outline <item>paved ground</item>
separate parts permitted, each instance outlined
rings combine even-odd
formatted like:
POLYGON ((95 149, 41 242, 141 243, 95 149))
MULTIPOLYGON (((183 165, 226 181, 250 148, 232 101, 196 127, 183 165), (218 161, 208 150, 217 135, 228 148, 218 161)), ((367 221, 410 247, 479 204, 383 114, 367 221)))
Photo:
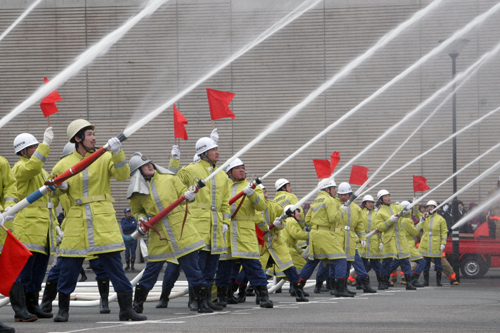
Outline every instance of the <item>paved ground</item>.
MULTIPOLYGON (((171 301, 168 309, 155 309, 156 302, 146 302, 144 314, 150 319, 145 322, 118 322, 118 306, 116 302, 111 303, 112 314, 100 315, 97 307, 83 308, 71 308, 69 323, 55 323, 50 319, 41 320, 31 323, 15 323, 10 306, 0 308, 0 318, 5 324, 15 327, 17 332, 118 332, 122 333, 131 332, 280 332, 382 332, 500 332, 500 269, 492 269, 482 280, 463 280, 460 286, 450 286, 446 279, 443 287, 436 287, 433 271, 431 275, 431 286, 415 291, 406 291, 402 285, 398 284, 389 291, 382 291, 375 294, 358 294, 354 299, 342 299, 334 298, 325 293, 313 295, 312 288, 308 290, 311 294, 309 303, 295 303, 293 298, 289 297, 287 292, 271 295, 275 305, 274 309, 262 309, 256 306, 253 297, 248 298, 246 303, 228 306, 223 312, 201 315, 187 310, 187 297, 178 298, 171 301)), ((129 277, 133 278, 137 272, 128 272, 129 277)), ((140 269, 145 266, 138 264, 136 268, 140 269)), ((93 275, 89 272, 89 278, 93 280, 93 275)))

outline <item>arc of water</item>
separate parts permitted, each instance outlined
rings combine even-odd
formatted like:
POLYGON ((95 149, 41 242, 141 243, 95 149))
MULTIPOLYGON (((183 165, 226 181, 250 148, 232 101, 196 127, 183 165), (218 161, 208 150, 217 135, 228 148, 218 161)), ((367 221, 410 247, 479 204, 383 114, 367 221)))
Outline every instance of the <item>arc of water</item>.
MULTIPOLYGON (((462 218, 458 222, 453 225, 451 229, 454 230, 458 228, 469 221, 480 213, 482 212, 496 201, 500 199, 500 187, 498 190, 494 192, 490 198, 476 207, 472 210, 470 211, 462 218)), ((458 191, 457 193, 453 196, 458 195, 458 191)))
MULTIPOLYGON (((392 126, 378 138, 350 160, 341 168, 330 177, 327 179, 334 179, 334 177, 368 150, 397 128, 402 123, 418 112, 438 96, 458 82, 462 80, 475 70, 494 56, 500 49, 500 42, 494 49, 486 53, 465 71, 459 74, 447 84, 437 91, 425 101, 421 103, 418 107, 409 113, 397 123, 392 126)), ((300 206, 315 193, 320 189, 319 184, 316 188, 294 205, 294 209, 300 206)), ((473 124, 478 122, 477 120, 466 127, 468 128, 473 124)), ((484 116, 478 119, 484 119, 484 116)), ((495 112, 490 112, 489 115, 495 112)), ((451 135, 447 140, 451 138, 451 135)), ((459 133, 458 131, 455 135, 459 133)))
MULTIPOLYGON (((402 23, 396 28, 389 32, 377 41, 377 43, 364 53, 351 62, 329 80, 323 84, 297 105, 271 124, 256 138, 249 143, 217 169, 204 181, 206 181, 215 176, 219 171, 224 169, 228 165, 235 159, 242 155, 256 144, 266 137, 266 136, 280 127, 298 113, 318 96, 335 83, 348 75, 357 67, 365 61, 376 52, 385 46, 403 31, 419 20, 430 12, 438 7, 442 2, 441 0, 436 0, 423 9, 414 14, 410 19, 402 23)), ((264 179, 275 170, 276 168, 261 178, 264 179)))
POLYGON ((152 0, 146 5, 144 9, 121 26, 103 38, 97 43, 92 46, 75 59, 73 63, 48 82, 35 91, 32 95, 0 120, 0 129, 16 116, 45 96, 56 89, 70 78, 100 55, 104 54, 109 48, 119 40, 134 26, 142 19, 152 14, 162 5, 170 0, 152 0))
MULTIPOLYGON (((476 17, 464 27, 455 32, 451 37, 445 40, 439 45, 408 68, 383 86, 374 93, 359 104, 321 132, 304 145, 295 151, 288 157, 262 177, 263 179, 271 174, 294 157, 296 156, 320 138, 338 125, 369 102, 373 100, 390 87, 401 80, 432 57, 442 51, 455 40, 459 38, 477 26, 500 9, 500 3, 491 8, 486 12, 476 17)), ((238 157, 240 155, 236 155, 232 158, 238 157)))
POLYGON ((232 62, 275 33, 283 28, 309 10, 316 6, 316 5, 323 0, 307 0, 272 26, 262 33, 253 41, 242 48, 222 63, 185 89, 151 112, 140 120, 125 129, 123 133, 127 138, 160 114, 178 100, 201 84, 224 68, 232 62))
POLYGON ((32 11, 42 0, 36 0, 36 1, 32 3, 32 5, 27 8, 19 18, 14 21, 12 25, 7 28, 0 36, 0 41, 12 30, 32 11))
POLYGON ((357 197, 362 197, 368 190, 364 192, 363 191, 366 187, 385 166, 403 147, 439 110, 449 101, 457 90, 458 90, 479 70, 480 66, 477 66, 472 72, 468 74, 452 92, 430 113, 427 117, 407 138, 389 157, 369 178, 354 194, 352 198, 353 199, 349 198, 350 202, 354 201, 357 197))

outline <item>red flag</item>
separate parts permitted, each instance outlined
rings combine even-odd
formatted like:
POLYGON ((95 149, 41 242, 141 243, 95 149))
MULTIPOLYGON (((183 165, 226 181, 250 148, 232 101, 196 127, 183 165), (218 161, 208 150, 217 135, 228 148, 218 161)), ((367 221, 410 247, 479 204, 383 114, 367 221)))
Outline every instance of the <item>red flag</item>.
POLYGON ((7 235, 0 259, 0 270, 2 273, 2 277, 0 280, 0 293, 7 297, 8 297, 12 286, 25 265, 27 261, 32 254, 16 237, 12 235, 11 231, 7 230, 7 235))
POLYGON ((351 173, 349 182, 352 186, 352 184, 359 185, 363 185, 368 179, 367 172, 370 170, 367 168, 362 166, 352 165, 351 173))
POLYGON ((326 160, 321 160, 313 159, 313 161, 316 171, 317 175, 319 179, 329 178, 331 176, 330 167, 330 161, 326 160))
POLYGON ((331 167, 330 174, 332 174, 335 168, 338 164, 340 160, 339 152, 335 151, 333 152, 330 158, 331 163, 330 164, 331 167))
POLYGON ((235 93, 215 90, 206 87, 207 92, 208 102, 212 121, 213 120, 230 117, 234 120, 235 116, 231 110, 230 111, 229 105, 231 101, 235 95, 235 93))
MULTIPOLYGON (((61 101, 62 99, 56 90, 55 90, 42 99, 40 106, 42 110, 45 117, 47 117, 53 114, 58 112, 57 106, 56 106, 55 102, 61 101)), ((49 81, 45 76, 44 79, 46 85, 49 81)))
POLYGON ((263 238, 263 232, 260 228, 255 225, 256 235, 257 235, 258 243, 260 246, 264 246, 265 244, 265 242, 263 238))
POLYGON ((429 190, 430 189, 427 185, 426 183, 427 179, 425 177, 421 176, 417 176, 413 175, 413 184, 414 192, 425 191, 429 190))
POLYGON ((186 119, 178 109, 177 109, 175 104, 173 105, 174 129, 174 137, 177 138, 181 139, 188 140, 188 136, 185 127, 188 123, 186 119))

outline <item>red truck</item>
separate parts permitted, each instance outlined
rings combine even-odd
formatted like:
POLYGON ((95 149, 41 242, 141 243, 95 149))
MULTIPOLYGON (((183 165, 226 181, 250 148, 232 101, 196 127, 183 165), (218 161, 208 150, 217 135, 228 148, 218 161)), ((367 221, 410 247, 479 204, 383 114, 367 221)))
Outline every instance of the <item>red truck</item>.
MULTIPOLYGON (((500 267, 500 239, 496 238, 489 238, 488 223, 482 223, 473 234, 468 234, 460 233, 459 251, 460 255, 460 262, 461 274, 466 278, 475 279, 483 277, 488 271, 490 267, 500 267)), ((444 251, 451 264, 451 260, 453 252, 452 239, 449 237, 444 251)))

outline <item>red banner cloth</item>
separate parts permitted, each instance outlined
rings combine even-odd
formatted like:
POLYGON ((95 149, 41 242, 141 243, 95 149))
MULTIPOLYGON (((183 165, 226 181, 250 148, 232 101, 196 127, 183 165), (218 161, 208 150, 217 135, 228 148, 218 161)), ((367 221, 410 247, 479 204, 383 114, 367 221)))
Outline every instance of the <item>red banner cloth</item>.
POLYGON ((330 158, 330 165, 331 171, 330 169, 330 174, 332 174, 335 168, 338 164, 340 160, 339 152, 335 151, 333 152, 330 158))
POLYGON ((214 90, 215 89, 206 88, 207 92, 208 102, 212 121, 213 120, 230 117, 234 120, 235 116, 231 110, 230 111, 229 105, 236 93, 214 90))
POLYGON ((260 246, 264 246, 265 244, 265 242, 263 238, 263 232, 256 224, 255 226, 256 234, 258 239, 258 243, 260 246))
MULTIPOLYGON (((56 90, 55 90, 41 100, 40 106, 42 110, 45 117, 47 117, 53 114, 58 112, 57 106, 56 106, 55 102, 61 101, 62 99, 56 90)), ((45 76, 44 79, 46 85, 49 81, 45 76)))
POLYGON ((430 189, 429 186, 428 187, 426 183, 427 179, 425 177, 421 176, 417 176, 413 175, 413 188, 414 192, 425 191, 429 190, 430 189))
POLYGON ((175 103, 173 106, 174 128, 174 137, 179 139, 188 140, 188 136, 185 127, 188 123, 186 119, 178 109, 177 109, 175 103))
POLYGON ((314 166, 316 170, 317 175, 319 179, 329 178, 331 174, 330 161, 326 160, 321 160, 313 159, 314 166))
POLYGON ((12 286, 24 267, 27 261, 32 254, 16 237, 12 235, 11 231, 7 229, 7 235, 0 259, 0 271, 2 272, 0 280, 0 293, 8 298, 12 286))
POLYGON ((349 182, 352 186, 352 184, 357 185, 363 185, 368 179, 367 172, 368 174, 369 168, 361 166, 353 165, 352 166, 351 173, 349 182))

